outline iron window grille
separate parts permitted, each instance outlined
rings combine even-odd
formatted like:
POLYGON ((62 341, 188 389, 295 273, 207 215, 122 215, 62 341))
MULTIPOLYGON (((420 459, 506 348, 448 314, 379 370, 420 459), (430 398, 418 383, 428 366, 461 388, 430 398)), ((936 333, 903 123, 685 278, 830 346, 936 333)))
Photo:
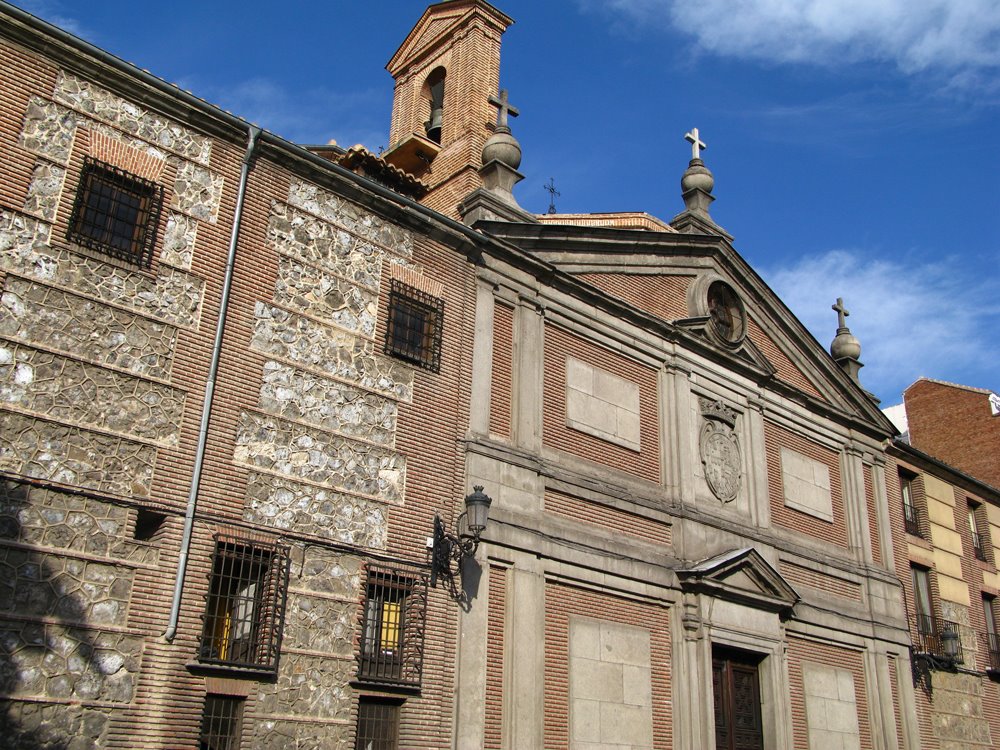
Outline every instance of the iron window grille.
POLYGON ((394 279, 390 283, 387 323, 384 352, 434 372, 439 372, 442 336, 444 301, 394 279))
POLYGON ((218 535, 201 645, 200 662, 274 672, 277 668, 286 598, 290 557, 286 546, 256 540, 252 541, 229 535, 218 535))
POLYGON ((111 165, 86 157, 84 163, 67 233, 67 240, 113 257, 145 267, 150 267, 164 190, 157 183, 143 179, 111 165))
POLYGON ((215 695, 206 695, 203 713, 200 735, 200 749, 205 750, 239 750, 244 699, 235 697, 215 695))
POLYGON ((996 671, 1000 672, 1000 636, 994 632, 986 633, 987 648, 989 660, 989 670, 996 671))
POLYGON ((986 563, 987 559, 982 537, 978 532, 974 531, 972 532, 972 539, 975 558, 986 563))
POLYGON ((922 536, 919 516, 915 502, 913 482, 913 478, 900 472, 899 478, 902 501, 905 528, 908 533, 917 536, 922 536))
POLYGON ((389 568, 370 564, 368 568, 364 604, 362 608, 358 679, 363 682, 413 688, 420 688, 422 673, 427 593, 427 576, 405 573, 389 568))
POLYGON ((357 729, 355 750, 397 750, 400 703, 389 699, 362 696, 359 700, 357 729))
POLYGON ((953 657, 956 664, 963 664, 964 656, 959 635, 960 631, 958 624, 950 621, 943 621, 939 624, 933 615, 917 615, 917 652, 934 655, 939 657, 948 656, 953 657), (944 640, 953 636, 955 640, 954 653, 948 654, 944 646, 944 640))

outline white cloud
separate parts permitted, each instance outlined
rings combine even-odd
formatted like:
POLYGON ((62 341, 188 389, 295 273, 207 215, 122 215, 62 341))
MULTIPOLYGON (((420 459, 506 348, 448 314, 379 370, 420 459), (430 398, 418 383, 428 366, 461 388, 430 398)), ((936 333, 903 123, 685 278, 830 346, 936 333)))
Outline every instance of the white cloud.
POLYGON ((73 15, 67 13, 62 2, 55 0, 19 0, 16 4, 31 14, 65 30, 74 35, 86 39, 91 39, 94 35, 90 33, 86 25, 73 15))
POLYGON ((828 347, 836 332, 837 317, 830 307, 839 295, 850 312, 847 323, 862 345, 862 384, 890 405, 900 399, 902 389, 922 375, 984 387, 996 387, 995 332, 1000 324, 1000 303, 990 280, 975 276, 972 267, 955 258, 932 262, 901 259, 870 259, 861 251, 835 250, 816 257, 804 257, 794 265, 762 273, 764 278, 823 346, 828 347))
POLYGON ((907 73, 941 68, 950 73, 1000 66, 1000 2, 991 0, 603 0, 604 7, 648 24, 670 25, 695 37, 700 47, 719 54, 783 62, 809 62, 821 64, 866 61, 890 61, 907 73))

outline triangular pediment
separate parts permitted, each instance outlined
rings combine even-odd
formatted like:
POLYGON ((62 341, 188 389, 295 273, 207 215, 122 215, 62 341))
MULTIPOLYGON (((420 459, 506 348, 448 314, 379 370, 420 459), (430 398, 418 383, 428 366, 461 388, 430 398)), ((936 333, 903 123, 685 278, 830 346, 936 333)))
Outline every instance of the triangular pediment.
POLYGON ((477 17, 502 32, 513 20, 483 0, 452 0, 432 5, 427 9, 385 67, 394 77, 398 75, 400 69, 434 51, 440 41, 452 38, 457 27, 469 25, 477 17))
MULTIPOLYGON (((779 391, 781 396, 830 414, 846 417, 880 437, 895 434, 892 424, 880 413, 876 401, 848 375, 723 236, 650 231, 552 223, 522 224, 478 221, 475 228, 515 244, 530 255, 587 284, 621 304, 619 314, 630 319, 645 316, 656 320, 644 325, 669 338, 677 337, 686 347, 767 387, 779 391), (731 289, 743 314, 739 332, 727 340, 717 335, 719 325, 712 320, 711 289, 718 280, 731 289)), ((831 314, 831 339, 836 328, 836 318, 831 314)), ((574 297, 585 298, 583 290, 572 290, 574 297)))
POLYGON ((756 550, 750 547, 733 550, 707 559, 677 573, 684 591, 698 592, 722 599, 733 601, 757 608, 788 614, 800 598, 791 585, 756 550))

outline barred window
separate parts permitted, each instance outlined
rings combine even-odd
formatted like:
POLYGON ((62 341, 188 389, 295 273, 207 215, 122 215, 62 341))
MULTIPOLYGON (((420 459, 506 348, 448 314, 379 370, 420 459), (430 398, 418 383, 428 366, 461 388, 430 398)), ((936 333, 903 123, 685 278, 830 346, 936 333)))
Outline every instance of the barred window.
POLYGON ((238 750, 240 745, 240 736, 244 699, 242 698, 210 694, 206 696, 203 712, 200 736, 200 750, 238 750))
POLYGON ((408 575, 392 569, 369 565, 362 619, 358 677, 360 681, 419 688, 421 680, 427 589, 427 576, 408 575))
POLYGON ((256 541, 220 534, 217 538, 214 562, 205 618, 200 657, 201 662, 238 667, 276 671, 279 652, 289 569, 288 547, 256 541))
POLYGON ((393 279, 390 286, 385 344, 384 352, 415 364, 434 372, 439 372, 443 321, 443 300, 393 279))
POLYGON ((153 182, 140 178, 111 165, 87 157, 84 163, 67 233, 67 239, 80 245, 144 267, 151 265, 152 252, 163 196, 162 187, 153 182))
POLYGON ((389 699, 362 696, 359 700, 357 729, 355 750, 397 750, 400 702, 389 699))

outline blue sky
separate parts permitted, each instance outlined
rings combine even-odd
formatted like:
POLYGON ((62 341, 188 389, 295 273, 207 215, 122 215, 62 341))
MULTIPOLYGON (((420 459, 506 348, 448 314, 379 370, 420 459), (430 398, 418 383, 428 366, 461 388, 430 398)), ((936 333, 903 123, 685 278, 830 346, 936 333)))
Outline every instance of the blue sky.
MULTIPOLYGON (((495 4, 517 21, 504 36, 501 82, 522 115, 511 123, 523 149, 523 182, 514 190, 523 208, 544 213, 549 201, 542 184, 554 177, 559 212, 642 210, 668 220, 682 209, 678 183, 691 152, 682 135, 695 125, 708 145, 703 157, 717 180, 712 216, 735 237, 735 245, 825 347, 835 335, 834 299, 842 295, 851 313, 848 323, 863 344, 861 382, 890 406, 906 386, 921 375, 1000 391, 1000 293, 1000 3, 991 0, 501 0, 495 4)), ((366 3, 304 0, 280 5, 250 1, 143 3, 120 0, 21 0, 20 6, 196 94, 295 142, 387 147, 393 81, 383 67, 426 6, 418 1, 378 0, 366 3)))

